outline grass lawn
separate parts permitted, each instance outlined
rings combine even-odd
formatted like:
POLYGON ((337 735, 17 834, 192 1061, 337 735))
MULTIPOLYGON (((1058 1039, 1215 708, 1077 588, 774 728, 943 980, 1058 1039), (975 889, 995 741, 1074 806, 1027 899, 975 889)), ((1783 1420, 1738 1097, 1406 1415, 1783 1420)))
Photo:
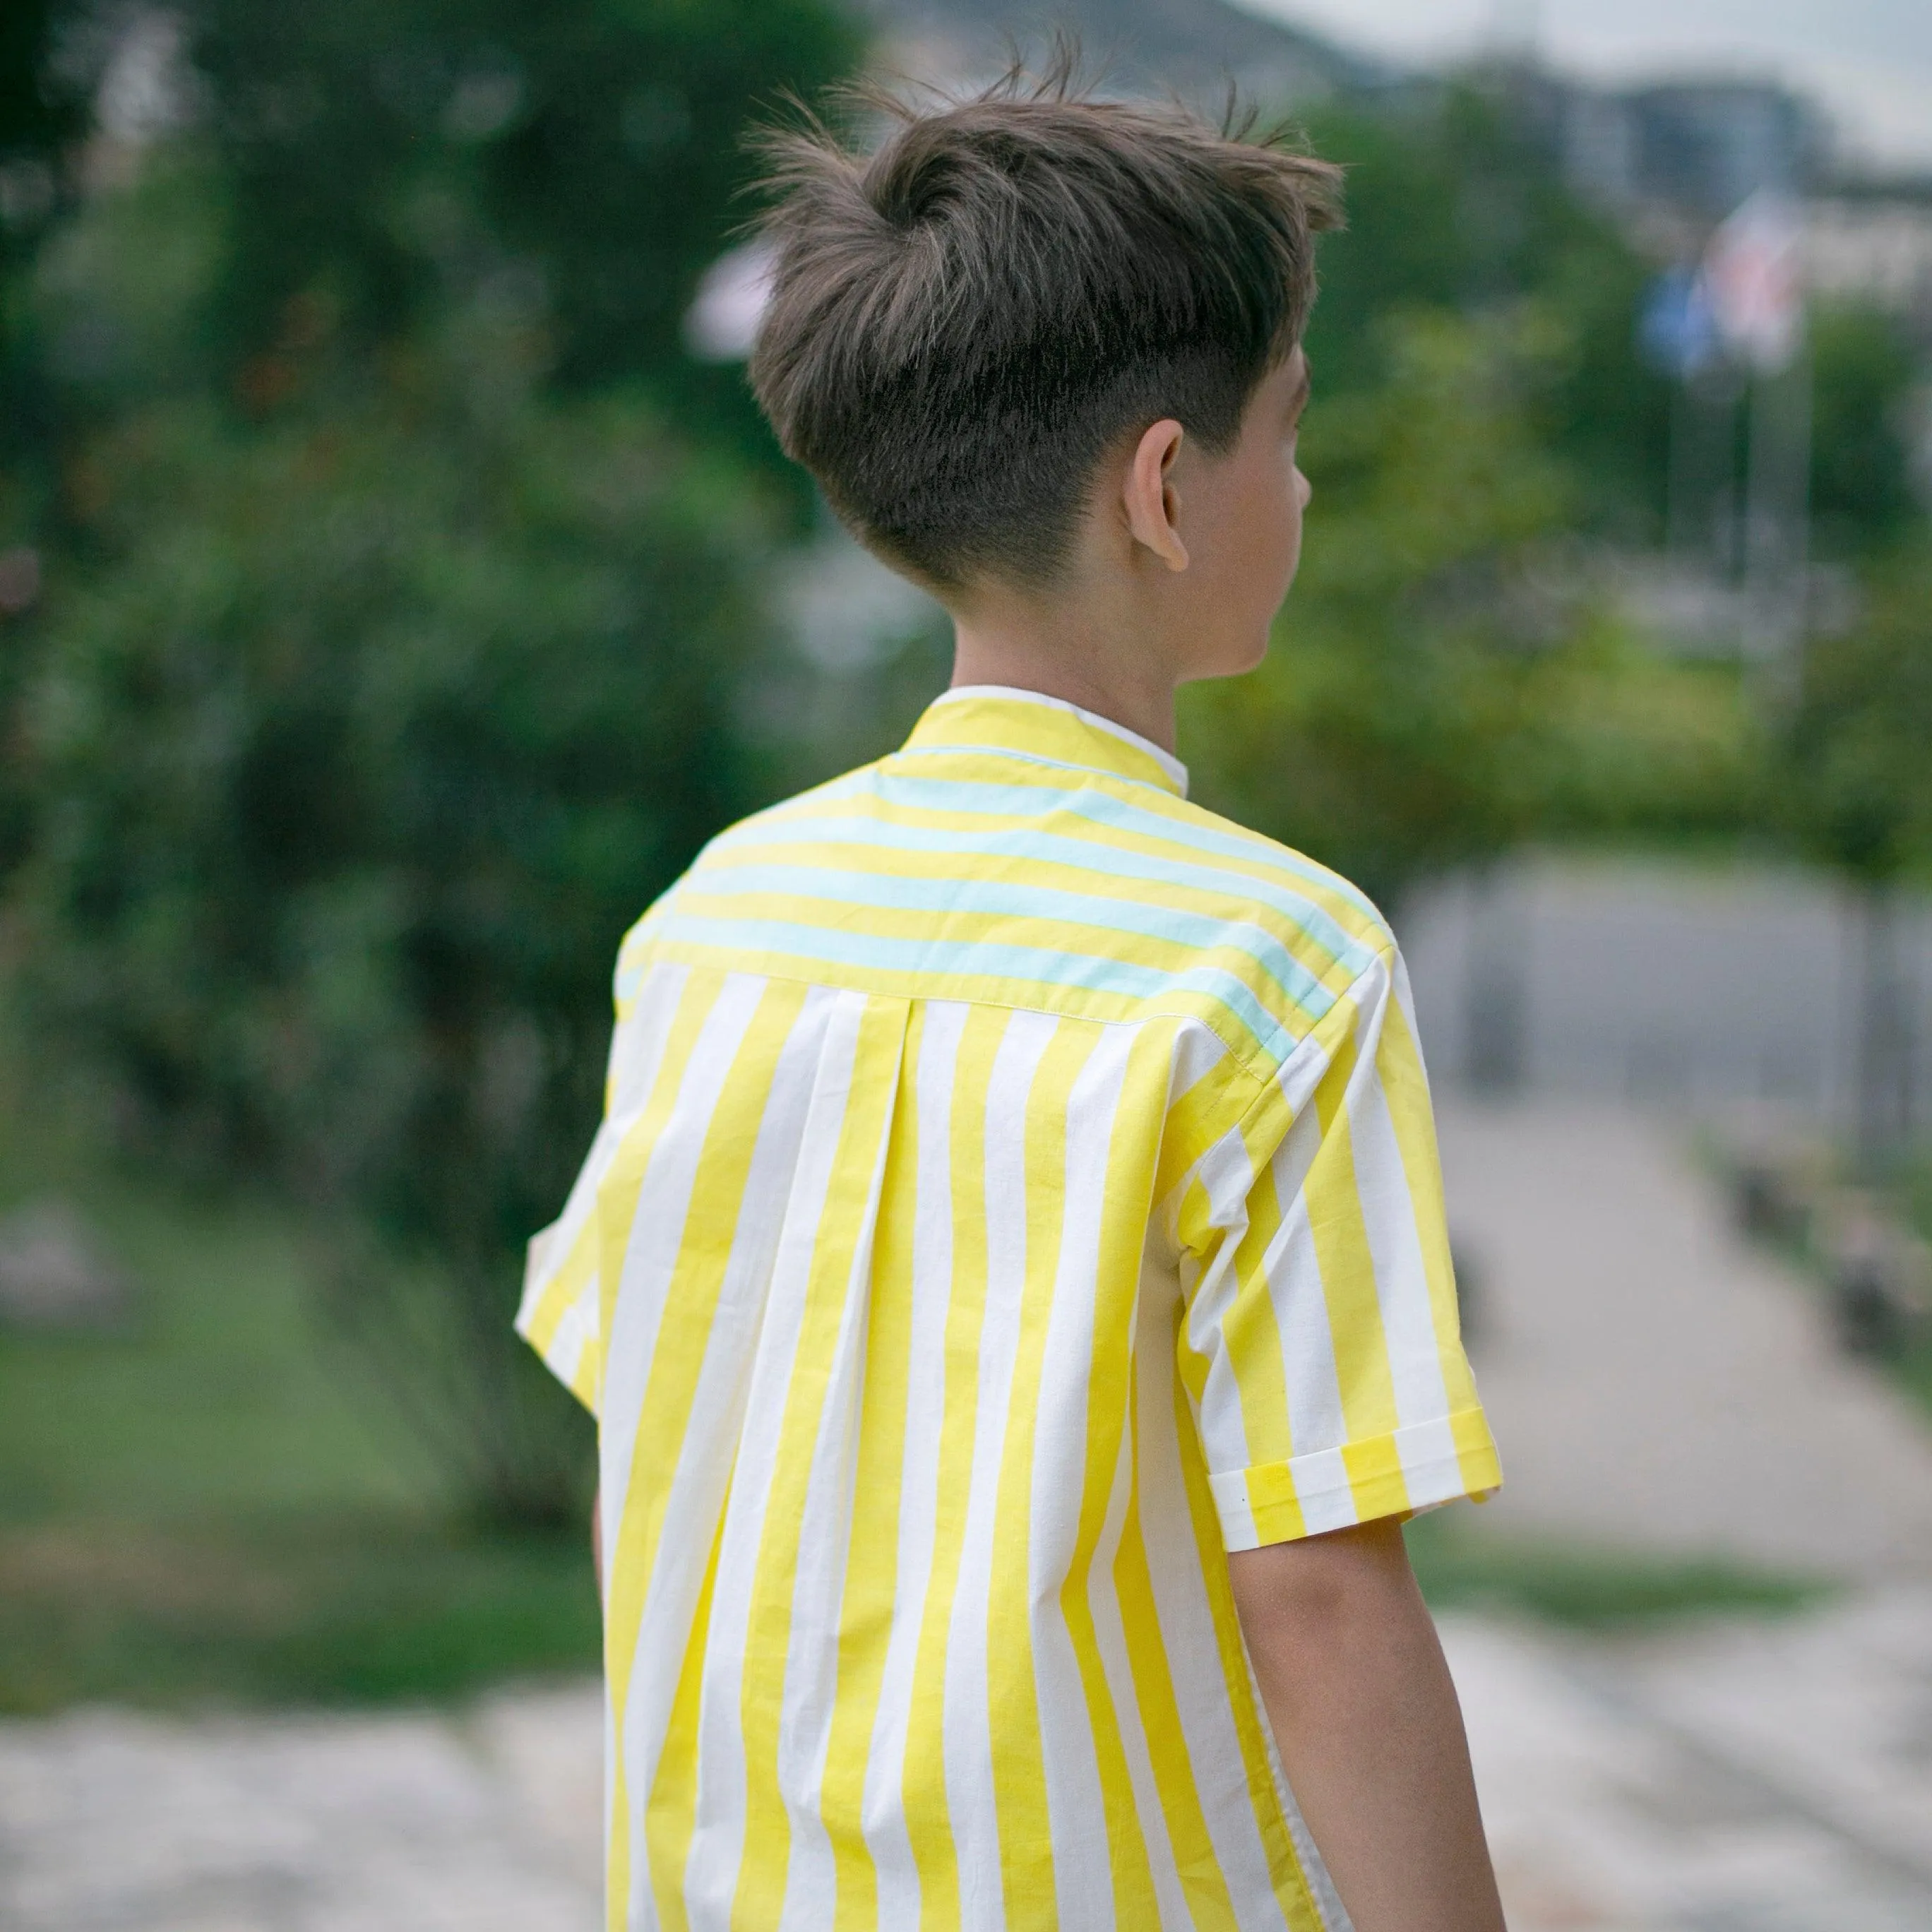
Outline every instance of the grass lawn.
POLYGON ((1604 1630, 1718 1612, 1781 1612, 1806 1607, 1828 1593, 1816 1580, 1786 1576, 1715 1558, 1686 1560, 1534 1540, 1502 1538, 1484 1531, 1468 1505, 1430 1513, 1411 1523, 1405 1533, 1412 1563, 1432 1608, 1491 1610, 1528 1615, 1574 1628, 1604 1630))
POLYGON ((0 1208, 52 1191, 68 1198, 147 1288, 141 1318, 127 1336, 0 1334, 0 1712, 39 1712, 93 1699, 146 1702, 361 1700, 453 1695, 508 1676, 597 1666, 598 1610, 585 1538, 489 1535, 460 1522, 413 1438, 308 1317, 295 1232, 284 1218, 244 1203, 184 1201, 125 1180, 76 1177, 74 1163, 0 1148, 0 1208))

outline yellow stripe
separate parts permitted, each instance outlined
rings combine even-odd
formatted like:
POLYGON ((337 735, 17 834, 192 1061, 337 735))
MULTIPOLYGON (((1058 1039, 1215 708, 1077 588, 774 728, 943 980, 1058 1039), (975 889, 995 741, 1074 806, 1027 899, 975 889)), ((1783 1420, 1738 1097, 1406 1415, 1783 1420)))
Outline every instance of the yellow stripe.
POLYGON ((988 1650, 1000 1694, 988 1710, 1004 1892, 1010 1921, 1052 1924, 1058 1913, 1052 1837, 1042 1826, 1051 1815, 1032 1651, 1032 1514, 1034 1443, 1042 1365, 1060 1259, 1065 1208, 1067 1108, 1072 1085, 1100 1041, 1097 1029, 1063 1023, 1048 1042, 1035 1068, 1024 1121, 1025 1278, 996 1502, 993 1570, 989 1593, 988 1650))
POLYGON ((766 1492, 748 1628, 741 1714, 748 1784, 745 1838, 730 1922, 746 1932, 770 1932, 782 1913, 792 1831, 779 1780, 781 1691, 790 1651, 800 1534, 830 1370, 836 1359, 854 1270, 895 1095, 908 1011, 901 1002, 868 1000, 860 1020, 848 1099, 805 1288, 804 1304, 770 1484, 766 1492))
MULTIPOLYGON (((632 1460, 632 1480, 623 1502, 619 1534, 610 1569, 605 1635, 614 1709, 622 1718, 649 1584, 657 1564, 672 1473, 676 1468, 740 1221, 749 1170, 781 1052, 802 1009, 804 988, 776 981, 765 986, 734 1058, 733 1070, 708 1122, 692 1187, 692 1203, 674 1261, 640 1408, 632 1460)), ((680 1762, 661 1759, 658 1780, 695 1778, 694 1741, 692 1755, 680 1762)), ((617 1779, 628 1786, 620 1755, 617 1779)))
MULTIPOLYGON (((722 992, 722 982, 687 980, 683 986, 652 1089, 638 1123, 626 1136, 598 1192, 595 1218, 600 1231, 600 1334, 608 1336, 640 1189, 650 1156, 669 1118, 700 1028, 722 992)), ((628 1582, 632 1568, 621 1552, 625 1540, 621 1528, 608 1573, 604 1644, 607 1684, 613 1724, 621 1737, 634 1646, 614 1641, 611 1608, 620 1580, 628 1582)), ((628 1785, 620 1753, 616 1754, 608 1800, 613 1817, 607 1857, 607 1899, 627 1899, 631 1876, 628 1785)), ((644 1579, 640 1576, 629 1588, 640 1605, 644 1579)), ((634 1637, 637 1616, 633 1609, 628 1623, 634 1637)))
POLYGON ((1323 1287, 1348 1438, 1353 1442, 1390 1432, 1399 1426, 1393 1376, 1357 1177, 1346 1096, 1357 1064, 1358 1013, 1351 1001, 1336 1010, 1340 1018, 1331 1064, 1315 1096, 1323 1137, 1304 1184, 1310 1228, 1323 1287))
POLYGON ((1430 1102, 1420 1054, 1400 1004, 1391 997, 1385 1016, 1378 1057, 1378 1068, 1402 1162, 1422 1251, 1436 1344, 1450 1410, 1454 1412, 1474 1407, 1477 1400, 1474 1384, 1460 1340, 1460 1316, 1445 1219, 1441 1210, 1442 1184, 1430 1102))
POLYGON ((1486 1417, 1479 1407, 1459 1412, 1450 1418, 1451 1434, 1457 1450, 1459 1472, 1466 1492, 1484 1501, 1502 1481, 1499 1460, 1486 1417))
MULTIPOLYGON (((1129 1395, 1134 1476, 1114 1572, 1137 1707, 1163 1818, 1194 1932, 1238 1932, 1238 1920, 1196 1786, 1180 1712, 1159 1622, 1145 1544, 1141 1532, 1138 1474, 1138 1376, 1129 1395)), ((1172 1342, 1168 1334, 1144 1336, 1142 1346, 1172 1342)))
MULTIPOLYGON (((704 1668, 725 1518, 720 1511, 672 1702, 658 1772, 646 1804, 644 1827, 650 1884, 663 1932, 688 1932, 683 1880, 688 1865, 695 1823, 699 1727, 704 1668)), ((614 1919, 611 1932, 623 1932, 622 1921, 614 1919)), ((614 1892, 610 1904, 627 1906, 614 1892)))
POLYGON ((1129 1392, 1134 1373, 1132 1328, 1138 1298, 1144 1218, 1153 1188, 1155 1133, 1135 1101, 1164 1089, 1165 1060, 1150 1029, 1135 1037, 1109 1145, 1094 1288, 1095 1316, 1081 1504, 1074 1550, 1061 1592, 1061 1606, 1076 1658, 1096 1754, 1108 1833, 1116 1924, 1123 1930, 1158 1925, 1160 1912, 1148 1847, 1139 1822, 1126 1747, 1106 1672, 1092 1606, 1094 1563, 1106 1524, 1129 1419, 1129 1392))
POLYGON ((1384 1436, 1371 1438, 1349 1441, 1341 1446, 1342 1460, 1347 1472, 1358 1519, 1363 1522, 1404 1511, 1410 1507, 1406 1479, 1394 1437, 1384 1436))
POLYGON ((955 1066, 949 1130, 952 1265, 944 1334, 945 1365, 939 1464, 942 1474, 935 1514, 932 1560, 915 1660, 903 1776, 908 1814, 915 1822, 911 1846, 921 1886, 922 1931, 954 1932, 962 1917, 959 1871, 944 1778, 945 1693, 949 1632, 963 1545, 976 1427, 978 1366, 987 1280, 984 1162, 986 1092, 1008 1016, 997 1010, 974 1010, 964 1022, 955 1066))
POLYGON ((569 1250, 542 1294, 526 1328, 526 1336, 532 1346, 548 1359, 559 1326, 589 1283, 597 1268, 600 1238, 596 1215, 592 1212, 580 1226, 569 1250))
POLYGON ((1232 1593, 1220 1527, 1198 1438, 1188 1426, 1184 1392, 1178 1381, 1174 1392, 1175 1418, 1192 1526, 1204 1585, 1210 1604, 1221 1669, 1240 1750, 1244 1778, 1275 1895, 1292 1932, 1325 1932, 1289 1832, 1271 1758, 1265 1714, 1258 1704, 1232 1593))
POLYGON ((1268 1246, 1279 1233, 1283 1212, 1271 1163, 1264 1159, 1258 1164, 1249 1199, 1249 1220, 1232 1263, 1239 1286, 1234 1302, 1221 1323, 1223 1344, 1238 1370, 1239 1398, 1250 1465, 1285 1461, 1293 1455, 1293 1418, 1289 1412, 1280 1312, 1264 1272, 1268 1246))
MULTIPOLYGON (((1207 850, 1184 840, 1111 826, 1064 812, 1053 815, 1050 828, 1056 836, 1186 866, 1214 878, 1262 883, 1306 899, 1358 943, 1378 950, 1387 944, 1387 928, 1348 892, 1292 864, 1292 854, 1241 826, 1189 805, 1136 790, 1117 794, 1190 832, 1204 826, 1250 844, 1252 856, 1207 850)), ((776 826, 860 816, 884 825, 985 834, 992 820, 984 812, 950 810, 848 793, 841 796, 807 795, 807 800, 778 807, 766 822, 776 826)), ((952 778, 960 774, 942 770, 940 760, 921 758, 917 772, 908 769, 892 776, 952 778)), ((1056 781, 1034 780, 1041 790, 1066 788, 1064 774, 1056 781)), ((748 835, 729 851, 756 849, 757 841, 748 835)), ((1004 786, 1008 765, 987 781, 1004 786)), ((856 848, 876 860, 877 847, 856 848)))
POLYGON ((910 1278, 917 1175, 916 1079, 925 1027, 923 1010, 914 1010, 900 1065, 892 1144, 884 1175, 874 1241, 855 1491, 862 1515, 852 1538, 838 1628, 838 1693, 822 1783, 822 1816, 833 1851, 836 1876, 836 1932, 868 1932, 878 1924, 878 1872, 863 1832, 866 1774, 897 1594, 898 1537, 911 1360, 912 1301, 904 1286, 910 1278))

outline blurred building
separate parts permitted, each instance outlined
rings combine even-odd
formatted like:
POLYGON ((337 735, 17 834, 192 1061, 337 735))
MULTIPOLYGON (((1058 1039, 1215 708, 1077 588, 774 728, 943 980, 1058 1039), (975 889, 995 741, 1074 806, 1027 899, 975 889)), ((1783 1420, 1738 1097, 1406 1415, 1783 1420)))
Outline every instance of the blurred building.
POLYGON ((1344 50, 1312 33, 1246 10, 1222 0, 868 0, 886 43, 884 65, 920 80, 940 83, 968 82, 997 73, 1007 64, 1014 49, 1035 59, 1056 30, 1070 30, 1108 82, 1126 91, 1219 93, 1232 81, 1246 98, 1267 101, 1301 101, 1386 82, 1391 71, 1367 56, 1344 50))
POLYGON ((1684 259, 1699 249, 1711 229, 1754 195, 1766 191, 1790 200, 1802 209, 1802 257, 1806 288, 1825 299, 1872 304, 1920 322, 1932 340, 1932 179, 1883 179, 1850 171, 1841 161, 1823 112, 1802 95, 1774 82, 1744 79, 1687 79, 1614 90, 1585 86, 1540 72, 1512 78, 1526 106, 1560 157, 1566 178, 1578 194, 1622 219, 1659 259, 1684 259))
MULTIPOLYGON (((1704 1114, 1754 1102, 1828 1126, 1848 1124, 1855 1102, 1862 1001, 1868 992, 1866 931, 1856 898, 1810 872, 1768 866, 1714 866, 1653 859, 1527 854, 1485 874, 1442 878, 1419 892, 1398 918, 1432 1072, 1450 1084, 1670 1106, 1704 1114)), ((1899 914, 1895 964, 1906 1011, 1912 1126, 1922 1132, 1932 1118, 1932 907, 1916 899, 1899 914)))
POLYGON ((1907 318, 1926 346, 1932 347, 1932 181, 1882 183, 1840 182, 1805 203, 1802 252, 1807 285, 1814 294, 1828 300, 1869 303, 1907 318))
POLYGON ((1796 198, 1816 187, 1828 171, 1830 151, 1827 127, 1818 110, 1802 98, 1776 83, 1746 80, 1685 80, 1610 92, 1560 82, 1555 86, 1556 130, 1566 174, 1574 188, 1586 198, 1622 211, 1652 203, 1715 221, 1754 194, 1766 189, 1796 198))

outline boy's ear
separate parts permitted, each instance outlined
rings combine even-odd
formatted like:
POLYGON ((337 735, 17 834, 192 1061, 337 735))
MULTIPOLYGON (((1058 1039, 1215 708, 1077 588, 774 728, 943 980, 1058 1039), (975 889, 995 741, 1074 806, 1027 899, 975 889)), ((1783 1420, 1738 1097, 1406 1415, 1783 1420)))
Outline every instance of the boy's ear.
POLYGON ((1135 541, 1177 572, 1187 568, 1190 556, 1178 530, 1179 498, 1170 475, 1185 436, 1181 424, 1172 418, 1162 418, 1147 428, 1135 448, 1125 477, 1122 497, 1129 530, 1135 541))

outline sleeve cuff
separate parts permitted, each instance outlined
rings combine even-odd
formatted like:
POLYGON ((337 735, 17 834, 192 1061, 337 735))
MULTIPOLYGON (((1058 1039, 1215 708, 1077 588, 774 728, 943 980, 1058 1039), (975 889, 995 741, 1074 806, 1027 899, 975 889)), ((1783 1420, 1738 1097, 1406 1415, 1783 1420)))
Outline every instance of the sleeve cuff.
POLYGON ((1502 1476, 1495 1447, 1483 1410, 1474 1408, 1291 1459, 1208 1477, 1227 1550, 1232 1552, 1293 1540, 1390 1516, 1408 1514, 1465 1497, 1483 1502, 1501 1486, 1502 1476))
POLYGON ((601 1355, 597 1282, 590 1266, 595 1250, 580 1229, 575 1250, 558 1259, 551 1253, 559 1229, 554 1226, 532 1239, 524 1291, 514 1321, 515 1329, 553 1373, 593 1414, 597 1413, 601 1355))

